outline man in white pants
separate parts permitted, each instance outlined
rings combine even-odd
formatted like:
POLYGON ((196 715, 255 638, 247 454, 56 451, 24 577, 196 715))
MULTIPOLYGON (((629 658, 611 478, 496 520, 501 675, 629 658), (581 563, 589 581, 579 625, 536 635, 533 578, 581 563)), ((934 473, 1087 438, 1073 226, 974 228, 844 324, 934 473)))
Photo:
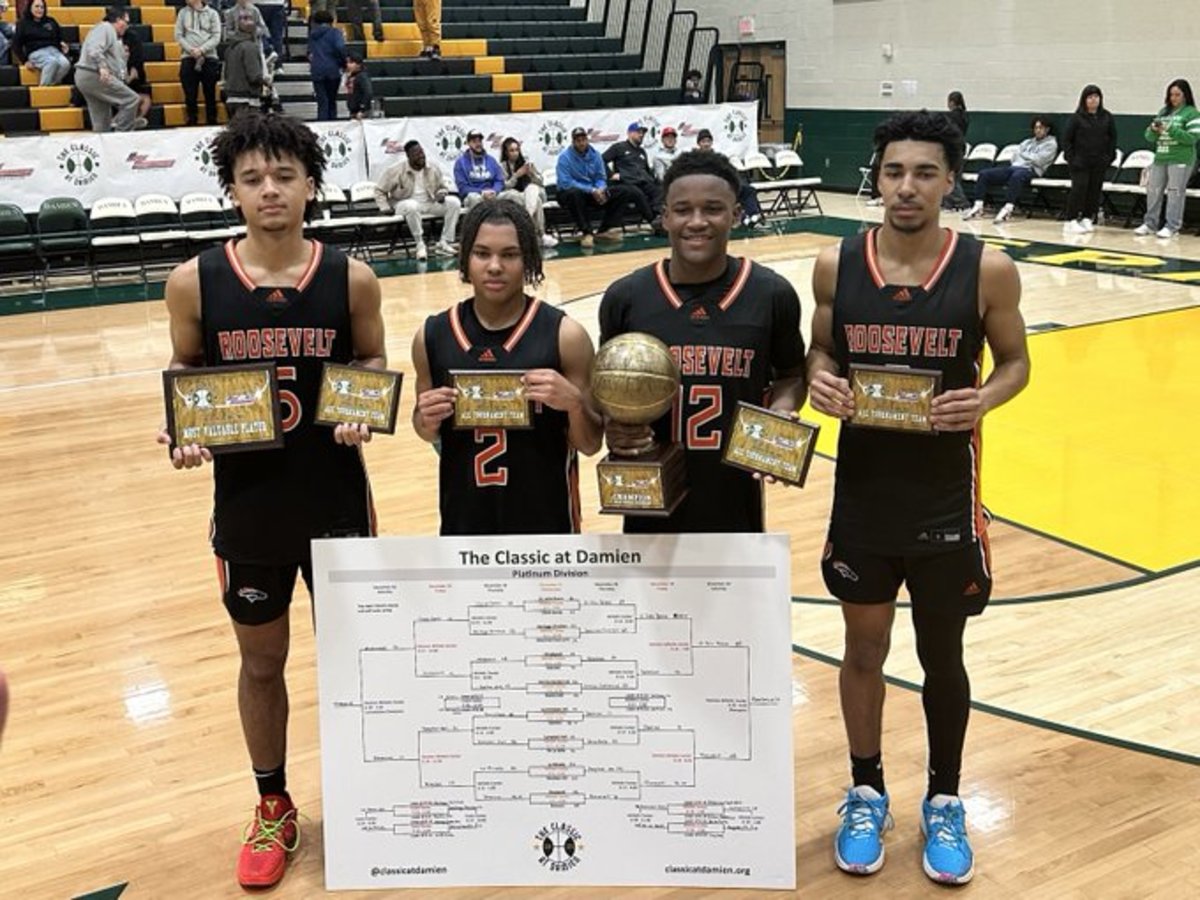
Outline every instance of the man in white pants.
POLYGON ((122 132, 146 127, 147 120, 137 116, 139 97, 126 83, 126 57, 122 38, 129 24, 129 13, 122 6, 106 8, 103 21, 92 28, 81 46, 79 63, 76 68, 75 85, 86 99, 93 132, 117 131, 122 132), (115 119, 112 112, 115 106, 117 110, 115 119))
POLYGON ((394 203, 395 211, 403 216, 416 242, 416 255, 418 260, 426 260, 428 253, 423 234, 422 216, 443 217, 443 226, 440 238, 433 248, 434 255, 453 256, 457 254, 452 245, 461 209, 460 198, 448 193, 441 170, 436 166, 427 166, 424 150, 415 138, 404 145, 406 158, 386 170, 375 187, 376 200, 382 210, 388 211, 394 203))

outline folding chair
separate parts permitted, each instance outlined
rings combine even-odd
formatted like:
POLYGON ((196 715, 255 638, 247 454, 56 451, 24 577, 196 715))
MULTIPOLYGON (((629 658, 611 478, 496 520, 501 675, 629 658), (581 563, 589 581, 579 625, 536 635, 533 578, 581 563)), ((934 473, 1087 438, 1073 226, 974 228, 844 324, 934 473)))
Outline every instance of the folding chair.
POLYGON ((97 201, 90 210, 89 223, 91 234, 92 275, 93 285, 98 285, 105 270, 111 267, 112 274, 126 274, 133 270, 143 280, 145 276, 138 230, 138 220, 132 203, 124 197, 106 197, 97 201))

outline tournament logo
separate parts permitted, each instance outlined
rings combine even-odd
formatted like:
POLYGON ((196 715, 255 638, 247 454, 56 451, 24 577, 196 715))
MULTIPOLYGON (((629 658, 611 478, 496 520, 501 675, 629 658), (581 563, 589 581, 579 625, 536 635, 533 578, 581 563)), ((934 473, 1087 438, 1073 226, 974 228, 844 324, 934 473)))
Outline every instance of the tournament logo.
POLYGON ((455 162, 463 153, 466 146, 466 131, 458 125, 447 125, 440 128, 436 133, 434 139, 434 148, 438 157, 445 162, 455 162))
POLYGON ((130 164, 132 171, 167 169, 174 167, 176 161, 175 158, 168 157, 159 159, 153 159, 149 155, 144 153, 132 152, 127 157, 125 161, 130 164))
POLYGON ((645 114, 640 117, 639 122, 646 130, 643 140, 643 147, 649 149, 658 145, 663 126, 659 121, 657 117, 651 114, 645 114))
POLYGON ((552 119, 543 123, 538 129, 536 139, 538 145, 547 156, 556 157, 560 151, 566 147, 569 141, 570 130, 562 120, 552 119))
POLYGON ((751 131, 747 116, 740 110, 735 109, 726 114, 721 125, 722 132, 729 141, 737 143, 743 141, 751 131))
POLYGON ((580 832, 568 823, 562 822, 553 822, 539 830, 535 836, 535 847, 539 854, 539 864, 553 872, 567 872, 581 863, 580 852, 584 846, 580 832))
POLYGON ((331 129, 320 134, 320 143, 326 159, 327 166, 332 170, 337 170, 345 167, 351 163, 351 139, 346 132, 340 129, 331 129))
POLYGON ((97 180, 100 172, 101 158, 98 150, 90 144, 79 142, 71 142, 57 153, 56 161, 67 183, 76 187, 84 187, 97 180))
POLYGON ((208 136, 199 139, 192 145, 190 153, 191 157, 196 164, 201 173, 210 178, 217 178, 218 172, 212 149, 213 136, 208 136))
POLYGON ((16 168, 10 167, 0 160, 0 179, 7 178, 7 179, 24 178, 30 177, 34 173, 34 168, 16 168))

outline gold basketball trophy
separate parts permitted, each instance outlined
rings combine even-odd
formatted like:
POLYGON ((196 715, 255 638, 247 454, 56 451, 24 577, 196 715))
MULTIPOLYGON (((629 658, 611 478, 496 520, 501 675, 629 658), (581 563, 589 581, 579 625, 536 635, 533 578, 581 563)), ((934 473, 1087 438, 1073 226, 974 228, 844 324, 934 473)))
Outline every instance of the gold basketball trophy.
MULTIPOLYGON (((632 332, 614 337, 599 349, 591 367, 591 390, 596 407, 609 418, 624 425, 649 425, 671 409, 677 395, 681 378, 679 369, 664 342, 646 333, 632 332)), ((601 513, 630 515, 669 516, 687 494, 685 455, 679 444, 659 445, 652 439, 646 448, 634 453, 611 452, 597 464, 601 513)))

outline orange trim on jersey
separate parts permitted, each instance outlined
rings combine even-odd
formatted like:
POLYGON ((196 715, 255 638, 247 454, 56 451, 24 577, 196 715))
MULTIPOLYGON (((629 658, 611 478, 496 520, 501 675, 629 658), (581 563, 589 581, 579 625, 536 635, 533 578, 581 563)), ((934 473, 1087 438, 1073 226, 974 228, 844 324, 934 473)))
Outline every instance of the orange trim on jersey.
POLYGON ((530 298, 531 300, 525 313, 503 346, 505 351, 511 353, 524 334, 530 326, 541 302, 538 298, 530 298))
POLYGON ((458 311, 461 304, 456 304, 450 308, 449 315, 449 319, 451 330, 455 338, 461 349, 465 352, 470 352, 472 345, 467 336, 461 322, 458 311))
POLYGON ((582 516, 579 483, 578 454, 572 448, 568 453, 566 478, 567 477, 569 512, 572 533, 577 534, 581 532, 582 516))
POLYGON ((219 585, 221 597, 224 597, 228 589, 227 562, 214 553, 217 568, 219 585))
MULTIPOLYGON (((924 291, 929 292, 941 277, 953 256, 958 240, 958 232, 948 228, 944 230, 946 234, 942 247, 930 273, 920 286, 924 291)), ((879 265, 877 247, 877 235, 880 227, 875 227, 867 233, 865 244, 866 265, 873 281, 879 290, 885 288, 888 284, 879 265)))
MULTIPOLYGON (((315 240, 310 240, 310 259, 300 279, 295 286, 296 291, 303 291, 308 287, 315 275, 323 255, 323 244, 315 240)), ((252 292, 256 290, 258 286, 250 277, 241 263, 236 250, 236 239, 231 239, 224 244, 226 256, 234 272, 246 289, 252 292)))
POLYGON ((378 534, 377 515, 370 483, 369 475, 366 468, 365 456, 361 443, 358 447, 360 458, 363 467, 366 495, 366 504, 368 515, 369 536, 375 538, 378 534))
MULTIPOLYGON (((749 258, 744 257, 740 260, 738 273, 730 287, 718 302, 719 309, 726 310, 739 296, 749 277, 752 267, 749 258)), ((660 260, 653 269, 661 291, 668 302, 675 308, 681 308, 685 302, 680 298, 669 281, 666 270, 666 260, 660 260)))

